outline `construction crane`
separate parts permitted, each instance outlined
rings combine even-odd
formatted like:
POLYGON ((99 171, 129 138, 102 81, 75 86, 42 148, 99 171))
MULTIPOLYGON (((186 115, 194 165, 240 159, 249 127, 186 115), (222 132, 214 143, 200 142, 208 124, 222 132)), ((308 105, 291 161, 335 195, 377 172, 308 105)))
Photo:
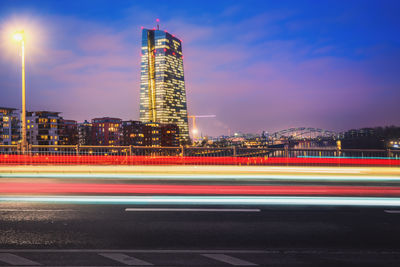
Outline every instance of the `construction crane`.
POLYGON ((192 119, 192 131, 193 139, 195 139, 195 137, 198 132, 198 130, 196 126, 196 118, 212 118, 217 116, 215 115, 187 115, 189 116, 187 117, 192 119))

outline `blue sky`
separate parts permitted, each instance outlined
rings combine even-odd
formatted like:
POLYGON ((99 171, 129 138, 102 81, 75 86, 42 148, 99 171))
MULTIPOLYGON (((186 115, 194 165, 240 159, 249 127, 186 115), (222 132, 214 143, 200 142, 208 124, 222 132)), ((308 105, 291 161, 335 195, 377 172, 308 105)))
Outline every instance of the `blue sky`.
POLYGON ((27 72, 28 106, 30 110, 60 110, 65 118, 81 121, 101 116, 112 116, 124 119, 138 119, 140 68, 140 27, 154 27, 156 17, 161 20, 161 27, 182 38, 189 114, 216 114, 217 118, 199 120, 199 126, 203 134, 216 135, 237 131, 248 132, 275 131, 291 127, 318 127, 330 130, 345 130, 352 128, 400 124, 400 29, 400 1, 187 1, 44 1, 0 0, 0 106, 20 107, 20 91, 18 50, 8 37, 11 28, 22 27, 33 33, 27 44, 27 72))

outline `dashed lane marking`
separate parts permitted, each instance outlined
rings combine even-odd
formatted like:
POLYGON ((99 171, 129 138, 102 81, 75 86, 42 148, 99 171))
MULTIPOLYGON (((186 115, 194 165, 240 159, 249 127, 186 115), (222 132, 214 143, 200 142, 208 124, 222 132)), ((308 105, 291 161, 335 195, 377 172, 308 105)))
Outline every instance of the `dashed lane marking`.
POLYGON ((116 261, 127 265, 134 266, 151 266, 154 265, 150 263, 133 257, 125 254, 119 253, 99 253, 99 255, 116 261))
POLYGON ((238 266, 257 266, 257 264, 243 260, 238 258, 223 254, 201 254, 204 256, 218 261, 226 263, 231 265, 238 266))
POLYGON ((19 256, 14 254, 8 253, 0 253, 0 261, 15 266, 25 265, 36 266, 41 265, 41 264, 30 260, 19 256))
POLYGON ((394 214, 400 214, 400 210, 384 210, 385 213, 394 214))
POLYGON ((162 211, 169 212, 259 212, 262 210, 258 209, 214 209, 208 208, 210 209, 200 208, 126 208, 125 211, 130 212, 164 212, 162 211))

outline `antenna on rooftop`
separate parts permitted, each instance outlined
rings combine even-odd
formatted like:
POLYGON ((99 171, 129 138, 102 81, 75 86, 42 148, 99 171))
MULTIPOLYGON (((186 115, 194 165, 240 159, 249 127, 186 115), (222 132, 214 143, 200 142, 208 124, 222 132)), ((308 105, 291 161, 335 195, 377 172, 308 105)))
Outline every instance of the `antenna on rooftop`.
POLYGON ((156 22, 157 26, 157 30, 159 30, 159 23, 160 21, 157 17, 156 22))

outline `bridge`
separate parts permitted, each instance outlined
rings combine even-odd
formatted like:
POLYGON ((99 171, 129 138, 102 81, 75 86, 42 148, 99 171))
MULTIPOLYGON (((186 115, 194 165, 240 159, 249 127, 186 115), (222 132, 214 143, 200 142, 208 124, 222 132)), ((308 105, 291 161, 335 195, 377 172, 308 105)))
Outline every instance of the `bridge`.
POLYGON ((310 140, 322 138, 323 139, 335 139, 338 135, 336 132, 322 129, 318 128, 312 128, 301 127, 297 128, 291 128, 278 131, 270 135, 273 139, 280 139, 285 138, 283 139, 302 140, 310 140))

